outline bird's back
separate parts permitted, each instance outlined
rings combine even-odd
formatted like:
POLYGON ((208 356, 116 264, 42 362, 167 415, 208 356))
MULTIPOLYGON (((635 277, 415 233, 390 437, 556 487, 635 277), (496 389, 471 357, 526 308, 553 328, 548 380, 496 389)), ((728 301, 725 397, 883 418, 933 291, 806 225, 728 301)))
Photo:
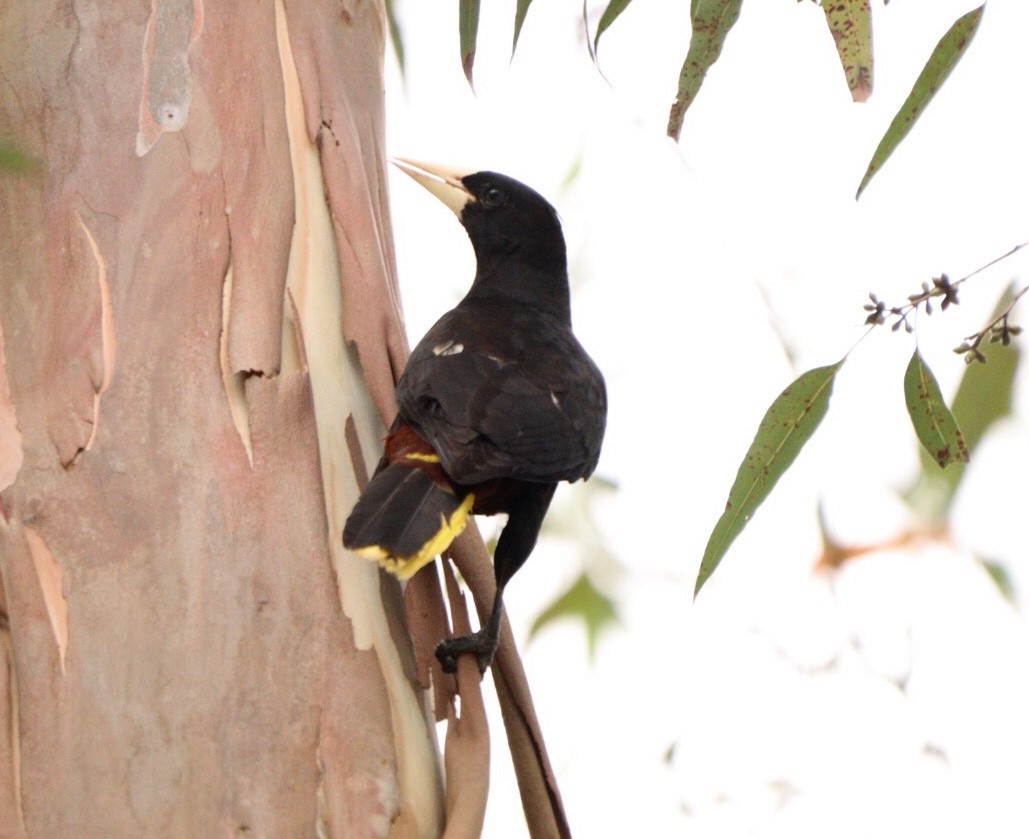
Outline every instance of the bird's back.
POLYGON ((544 482, 587 478, 596 466, 604 430, 606 397, 603 376, 573 334, 568 323, 537 308, 499 299, 466 299, 434 325, 413 352, 397 389, 401 415, 418 429, 437 451, 449 475, 460 484, 473 484, 499 477, 544 482))

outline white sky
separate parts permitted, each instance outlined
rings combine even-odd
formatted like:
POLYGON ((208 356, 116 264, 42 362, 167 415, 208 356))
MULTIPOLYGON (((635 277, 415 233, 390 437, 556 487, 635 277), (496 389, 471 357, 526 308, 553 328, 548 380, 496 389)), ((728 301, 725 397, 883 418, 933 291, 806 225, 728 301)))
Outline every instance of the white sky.
MULTIPOLYGON (((484 3, 474 96, 464 82, 458 58, 456 4, 398 2, 409 57, 406 83, 388 61, 389 153, 512 174, 549 196, 563 217, 570 250, 576 331, 607 375, 611 413, 599 472, 620 486, 596 504, 597 518, 624 572, 589 565, 618 602, 623 624, 604 637, 591 664, 578 626, 554 626, 526 645, 530 621, 592 561, 572 542, 542 545, 511 584, 507 600, 573 829, 578 837, 1029 835, 1029 639, 1023 613, 1004 602, 970 554, 973 549, 1006 563, 1023 597, 1029 595, 1029 522, 1025 509, 1029 438, 1024 369, 1015 395, 1019 412, 984 441, 957 503, 954 544, 873 554, 830 580, 810 573, 819 551, 814 509, 821 498, 836 536, 846 544, 885 541, 910 521, 896 494, 915 474, 918 449, 903 406, 902 379, 914 339, 882 329, 859 345, 838 377, 829 417, 694 604, 692 590, 703 547, 769 401, 803 369, 836 361, 860 338, 867 292, 898 303, 937 273, 962 276, 1029 237, 1029 120, 1025 103, 1029 6, 1024 0, 991 0, 974 43, 920 122, 856 204, 853 195, 876 144, 941 34, 975 3, 944 0, 875 1, 875 91, 869 104, 852 104, 820 8, 797 0, 749 2, 686 120, 679 146, 664 138, 664 125, 689 35, 687 2, 636 0, 601 41, 602 79, 590 61, 581 34, 579 0, 533 3, 514 62, 508 61, 514 1, 484 3), (570 187, 562 184, 577 162, 582 170, 570 187)), ((391 184, 405 309, 413 341, 465 291, 474 269, 465 233, 429 194, 397 172, 391 184)), ((919 322, 918 344, 949 397, 965 365, 949 349, 979 327, 1012 276, 1029 283, 1029 254, 1022 254, 962 288, 960 307, 919 322)), ((485 835, 499 839, 526 835, 498 715, 494 715, 494 779, 485 835)))

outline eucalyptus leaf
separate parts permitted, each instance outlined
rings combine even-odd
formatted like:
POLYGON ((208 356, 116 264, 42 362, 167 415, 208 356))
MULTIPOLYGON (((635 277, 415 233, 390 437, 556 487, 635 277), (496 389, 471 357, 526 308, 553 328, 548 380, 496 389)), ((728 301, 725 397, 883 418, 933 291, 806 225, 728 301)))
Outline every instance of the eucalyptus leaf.
POLYGON ((826 414, 836 375, 846 358, 834 364, 810 370, 801 375, 775 399, 762 420, 752 443, 740 466, 724 511, 709 537, 695 585, 695 596, 720 563, 731 544, 740 533, 806 444, 826 414))
POLYGON ((533 0, 517 0, 512 48, 512 54, 516 50, 521 31, 529 8, 533 0))
POLYGON ((891 122, 874 153, 865 174, 860 183, 855 198, 859 198, 870 181, 909 132, 965 52, 976 32, 985 8, 985 4, 959 18, 938 43, 904 103, 891 122))
POLYGON ((937 380, 916 349, 911 358, 904 377, 904 392, 909 415, 918 438, 925 449, 942 469, 952 462, 968 462, 969 451, 956 420, 944 401, 937 380))
POLYGON ((459 0, 459 41, 462 67, 469 85, 474 87, 473 78, 473 67, 475 58, 480 9, 480 0, 459 0))
POLYGON ((611 0, 605 8, 597 27, 597 31, 594 37, 592 51, 595 57, 601 35, 603 34, 628 6, 631 0, 611 0))
POLYGON ((689 48, 680 73, 677 93, 669 114, 667 129, 667 135, 678 142, 685 114, 696 97, 708 70, 719 57, 727 34, 738 18, 743 0, 691 0, 691 18, 692 30, 689 48))
POLYGON ((822 6, 828 28, 834 39, 852 98, 856 102, 864 102, 871 96, 873 84, 872 19, 869 0, 824 0, 822 6))

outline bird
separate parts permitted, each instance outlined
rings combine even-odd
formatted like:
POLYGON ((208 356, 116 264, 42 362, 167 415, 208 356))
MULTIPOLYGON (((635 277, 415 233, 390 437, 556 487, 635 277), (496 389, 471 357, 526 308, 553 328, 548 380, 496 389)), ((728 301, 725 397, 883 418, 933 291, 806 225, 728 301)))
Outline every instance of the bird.
POLYGON ((458 655, 475 653, 481 674, 489 667, 498 648, 505 587, 533 551, 557 484, 589 478, 598 464, 606 424, 607 398, 603 374, 573 334, 565 239, 556 210, 537 192, 511 177, 489 171, 466 171, 396 158, 392 162, 436 196, 455 213, 468 234, 477 262, 471 288, 455 307, 440 317, 414 348, 396 385, 398 413, 388 432, 382 457, 344 525, 343 545, 405 581, 449 547, 473 515, 508 514, 493 553, 496 595, 487 621, 476 633, 440 641, 434 652, 445 672, 456 673, 458 655))

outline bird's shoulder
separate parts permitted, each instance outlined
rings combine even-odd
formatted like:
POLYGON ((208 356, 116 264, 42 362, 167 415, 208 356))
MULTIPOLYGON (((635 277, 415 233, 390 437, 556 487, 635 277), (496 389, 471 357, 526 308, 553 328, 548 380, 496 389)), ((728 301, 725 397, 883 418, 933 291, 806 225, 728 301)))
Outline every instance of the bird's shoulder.
POLYGON ((603 388, 603 378, 595 364, 575 337, 568 323, 545 312, 518 305, 507 305, 502 301, 462 303, 439 319, 412 352, 401 381, 401 391, 441 387, 466 391, 499 387, 528 396, 535 394, 550 399, 550 390, 573 388, 603 388))

